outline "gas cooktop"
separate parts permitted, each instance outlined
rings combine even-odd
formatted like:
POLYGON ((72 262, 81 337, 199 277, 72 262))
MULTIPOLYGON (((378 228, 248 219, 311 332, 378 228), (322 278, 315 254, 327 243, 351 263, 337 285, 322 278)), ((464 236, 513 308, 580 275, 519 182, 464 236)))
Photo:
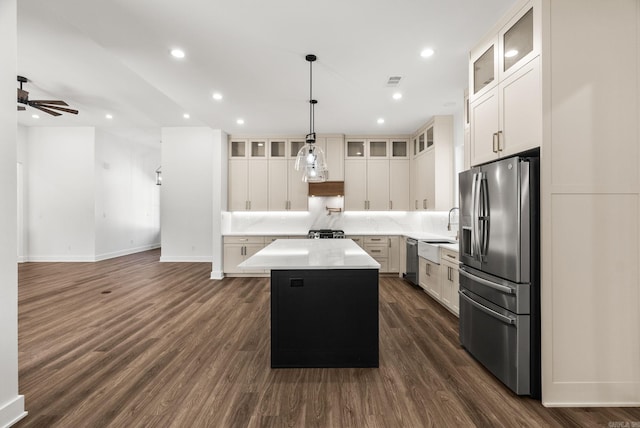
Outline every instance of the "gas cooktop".
POLYGON ((317 230, 309 230, 307 237, 311 239, 341 239, 345 238, 345 234, 343 230, 323 229, 319 229, 317 230))

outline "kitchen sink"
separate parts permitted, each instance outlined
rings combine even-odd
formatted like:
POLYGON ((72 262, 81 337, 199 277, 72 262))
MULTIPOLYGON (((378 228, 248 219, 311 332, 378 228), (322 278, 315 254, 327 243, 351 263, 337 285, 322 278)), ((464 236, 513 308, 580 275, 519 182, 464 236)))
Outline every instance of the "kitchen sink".
POLYGON ((420 240, 418 243, 418 255, 436 264, 440 264, 440 244, 456 244, 459 242, 454 240, 438 239, 428 239, 426 240, 420 240))

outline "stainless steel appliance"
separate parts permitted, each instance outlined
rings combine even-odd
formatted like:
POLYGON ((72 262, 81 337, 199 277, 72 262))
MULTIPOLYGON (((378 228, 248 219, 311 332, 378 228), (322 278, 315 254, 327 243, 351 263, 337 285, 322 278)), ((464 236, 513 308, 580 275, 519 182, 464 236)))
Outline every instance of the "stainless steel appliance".
POLYGON ((539 216, 539 158, 535 156, 515 156, 477 167, 459 174, 460 200, 460 328, 460 342, 465 349, 517 394, 540 398, 540 330, 539 216))
POLYGON ((306 238, 315 239, 345 239, 345 234, 343 230, 320 229, 318 230, 309 230, 306 238))
POLYGON ((411 238, 406 238, 406 271, 403 276, 405 279, 415 285, 418 285, 418 241, 411 238))

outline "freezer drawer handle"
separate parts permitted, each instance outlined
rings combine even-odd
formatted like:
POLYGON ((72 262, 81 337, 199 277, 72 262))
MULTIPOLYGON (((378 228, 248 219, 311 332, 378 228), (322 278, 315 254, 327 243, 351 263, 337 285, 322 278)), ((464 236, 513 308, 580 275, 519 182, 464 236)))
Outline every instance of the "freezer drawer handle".
POLYGON ((491 282, 468 272, 461 267, 459 270, 460 275, 464 276, 470 279, 497 290, 507 294, 514 294, 514 290, 512 288, 491 282))
POLYGON ((509 317, 505 316, 501 314, 478 303, 471 298, 466 295, 462 290, 459 290, 459 295, 465 300, 473 306, 491 316, 507 324, 514 325, 516 324, 516 319, 509 317))

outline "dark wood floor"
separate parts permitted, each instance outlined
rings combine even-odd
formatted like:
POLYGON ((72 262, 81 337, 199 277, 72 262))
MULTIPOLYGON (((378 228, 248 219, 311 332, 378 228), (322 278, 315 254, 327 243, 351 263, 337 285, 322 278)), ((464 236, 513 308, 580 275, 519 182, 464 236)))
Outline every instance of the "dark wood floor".
POLYGON ((546 409, 536 400, 516 397, 470 357, 458 344, 457 319, 423 293, 397 278, 382 277, 380 283, 380 365, 379 369, 271 369, 269 361, 269 286, 267 278, 239 278, 209 281, 210 263, 160 263, 158 250, 95 263, 27 263, 19 266, 19 309, 20 393, 24 394, 29 415, 17 427, 138 427, 245 427, 273 426, 312 427, 420 427, 609 426, 609 422, 640 422, 640 409, 546 409))

